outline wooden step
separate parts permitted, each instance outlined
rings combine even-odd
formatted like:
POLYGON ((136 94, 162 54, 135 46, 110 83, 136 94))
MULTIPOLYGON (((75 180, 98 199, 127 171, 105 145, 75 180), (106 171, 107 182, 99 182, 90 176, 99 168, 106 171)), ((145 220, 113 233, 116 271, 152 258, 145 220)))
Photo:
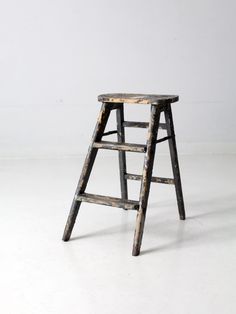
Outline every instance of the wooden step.
POLYGON ((93 147, 101 149, 106 149, 123 151, 134 152, 138 152, 142 153, 146 152, 146 145, 129 143, 122 143, 106 141, 102 141, 98 142, 94 142, 93 147))
MULTIPOLYGON (((157 183, 170 184, 175 184, 174 181, 174 179, 170 178, 156 177, 152 177, 151 180, 151 182, 157 183)), ((126 179, 133 180, 142 180, 142 175, 133 174, 129 173, 126 173, 125 176, 126 179)))
MULTIPOLYGON (((149 127, 149 123, 148 122, 144 122, 128 121, 123 121, 122 125, 125 127, 138 128, 147 128, 149 127)), ((159 123, 159 129, 166 129, 166 124, 164 123, 159 123)))
POLYGON ((111 197, 93 194, 85 193, 79 195, 75 198, 79 201, 82 201, 90 203, 94 203, 102 205, 110 206, 115 207, 129 209, 134 210, 138 210, 139 206, 139 202, 138 201, 130 200, 123 200, 120 198, 111 197))

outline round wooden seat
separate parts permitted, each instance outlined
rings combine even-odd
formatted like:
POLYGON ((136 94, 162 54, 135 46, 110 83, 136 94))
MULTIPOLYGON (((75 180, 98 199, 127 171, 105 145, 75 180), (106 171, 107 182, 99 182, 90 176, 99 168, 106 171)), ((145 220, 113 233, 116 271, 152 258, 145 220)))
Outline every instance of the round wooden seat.
POLYGON ((102 94, 98 96, 98 101, 106 103, 129 103, 148 104, 152 104, 156 105, 161 104, 167 104, 171 103, 176 102, 179 100, 179 96, 175 95, 166 95, 146 94, 140 94, 120 93, 116 93, 112 94, 102 94))

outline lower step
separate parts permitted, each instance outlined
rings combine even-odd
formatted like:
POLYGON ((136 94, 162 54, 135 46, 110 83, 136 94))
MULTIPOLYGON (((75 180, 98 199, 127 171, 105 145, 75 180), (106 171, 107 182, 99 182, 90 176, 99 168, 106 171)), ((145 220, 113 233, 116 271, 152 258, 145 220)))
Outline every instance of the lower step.
POLYGON ((85 193, 78 195, 76 199, 79 201, 84 201, 90 203, 94 203, 102 205, 110 206, 115 207, 129 209, 134 210, 138 210, 139 206, 139 202, 138 201, 130 200, 124 200, 120 198, 111 197, 93 194, 85 193))

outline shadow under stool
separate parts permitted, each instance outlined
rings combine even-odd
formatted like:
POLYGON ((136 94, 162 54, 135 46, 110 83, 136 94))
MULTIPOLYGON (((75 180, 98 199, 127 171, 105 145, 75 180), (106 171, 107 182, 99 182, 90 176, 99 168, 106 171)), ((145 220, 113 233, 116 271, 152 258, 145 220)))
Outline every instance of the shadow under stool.
POLYGON ((173 95, 133 94, 105 94, 98 96, 98 101, 102 102, 100 113, 95 128, 85 161, 66 224, 63 236, 63 241, 69 241, 81 203, 86 202, 122 208, 128 210, 136 210, 137 214, 132 255, 137 256, 140 252, 150 188, 151 182, 170 184, 174 184, 175 188, 180 219, 185 221, 185 211, 176 144, 174 128, 171 107, 171 103, 177 102, 180 97, 173 95), (119 162, 121 193, 121 198, 111 197, 86 193, 85 191, 98 150, 99 149, 117 150, 119 153, 119 162), (157 177, 152 176, 156 144, 168 140, 173 173, 173 179, 157 177), (149 122, 124 121, 124 103, 131 104, 144 104, 149 105, 151 110, 149 122), (126 162, 126 152, 145 153, 142 175, 127 173, 126 162), (144 128, 148 128, 146 145, 129 143, 125 142, 125 127, 144 128), (139 201, 129 200, 128 195, 127 180, 141 180, 141 186, 140 190, 139 201), (105 132, 106 125, 112 110, 116 110, 117 126, 117 130, 105 132), (117 142, 103 141, 103 137, 107 136, 112 134, 117 134, 117 142), (163 129, 167 131, 167 136, 157 140, 158 129, 163 129), (160 116, 163 111, 166 123, 160 123, 160 116))

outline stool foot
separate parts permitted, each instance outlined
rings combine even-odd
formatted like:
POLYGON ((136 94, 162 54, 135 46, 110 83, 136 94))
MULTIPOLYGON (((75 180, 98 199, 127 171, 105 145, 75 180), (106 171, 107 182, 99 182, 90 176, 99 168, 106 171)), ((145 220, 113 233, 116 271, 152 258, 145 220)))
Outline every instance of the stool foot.
POLYGON ((133 256, 139 256, 140 254, 140 248, 133 248, 132 255, 133 256))
POLYGON ((81 203, 82 202, 78 201, 74 200, 72 204, 71 208, 66 224, 63 235, 62 240, 66 242, 70 240, 70 237, 76 220, 81 203))
POLYGON ((135 231, 133 247, 132 254, 134 256, 138 256, 140 253, 141 246, 143 234, 144 228, 145 218, 146 214, 146 210, 139 210, 138 215, 137 213, 136 223, 136 227, 135 231))

